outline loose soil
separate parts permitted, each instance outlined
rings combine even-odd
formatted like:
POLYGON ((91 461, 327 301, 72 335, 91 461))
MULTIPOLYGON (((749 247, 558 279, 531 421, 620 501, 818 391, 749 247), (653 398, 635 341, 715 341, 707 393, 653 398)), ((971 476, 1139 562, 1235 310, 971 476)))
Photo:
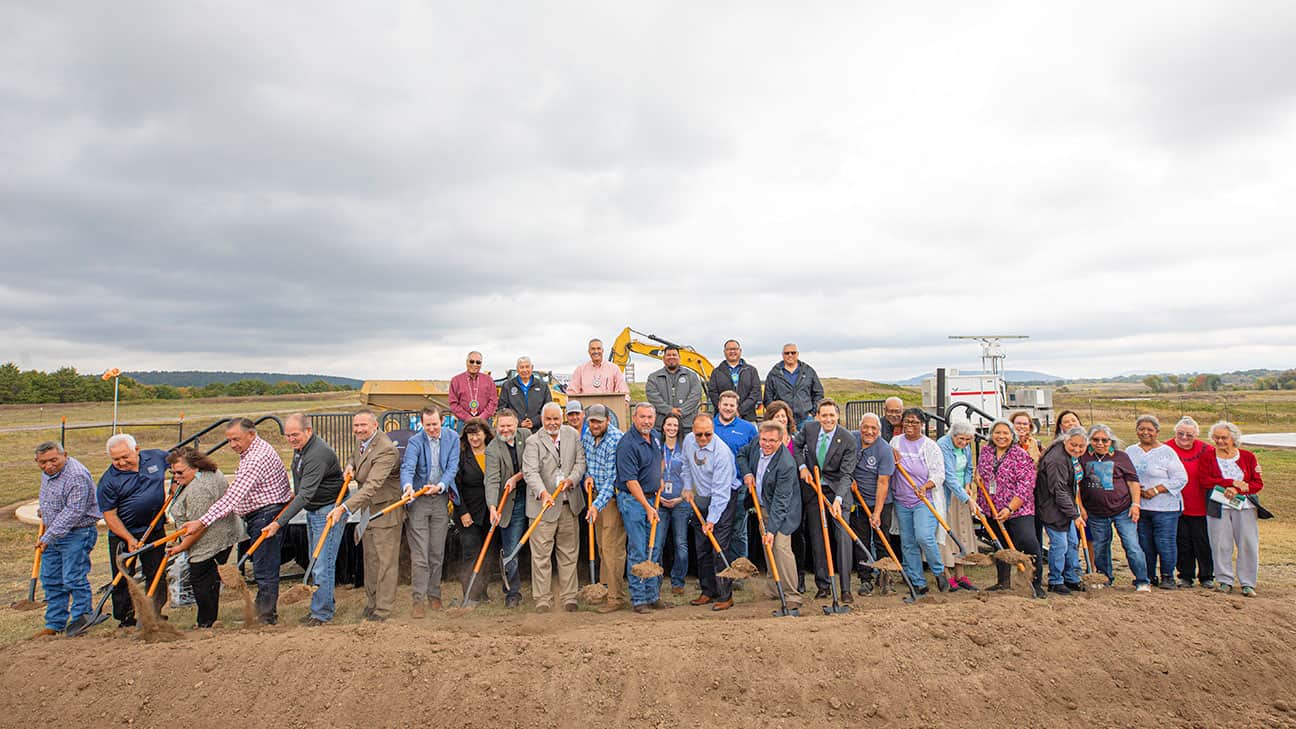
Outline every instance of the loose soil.
POLYGON ((944 601, 904 606, 897 597, 856 597, 851 614, 825 617, 808 600, 800 618, 771 618, 776 603, 740 591, 740 604, 722 614, 686 607, 650 613, 470 613, 454 620, 435 614, 417 622, 406 619, 407 608, 388 623, 186 631, 181 641, 155 645, 117 637, 130 631, 99 630, 84 637, 21 642, 0 647, 0 685, 5 686, 4 726, 37 726, 49 723, 163 727, 198 708, 201 723, 331 727, 377 726, 538 727, 888 726, 929 727, 1145 726, 1149 727, 1296 726, 1296 704, 1289 681, 1296 669, 1296 632, 1290 588, 1273 588, 1254 600, 1193 589, 1135 595, 1127 584, 1093 596, 1032 600, 1009 594, 949 594, 944 601))
POLYGON ((716 574, 717 576, 729 579, 745 579, 759 574, 759 570, 751 561, 744 557, 738 557, 725 569, 716 574))

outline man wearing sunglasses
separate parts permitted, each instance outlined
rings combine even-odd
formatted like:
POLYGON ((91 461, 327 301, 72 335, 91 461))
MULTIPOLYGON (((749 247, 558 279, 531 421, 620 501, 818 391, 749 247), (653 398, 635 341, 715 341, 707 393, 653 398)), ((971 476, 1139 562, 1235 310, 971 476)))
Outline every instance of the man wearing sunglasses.
POLYGON ((714 611, 726 610, 733 606, 732 580, 717 576, 719 559, 707 535, 713 536, 729 562, 738 557, 730 548, 736 501, 730 494, 736 477, 735 456, 721 439, 716 437, 714 423, 708 415, 700 414, 694 417, 691 433, 685 437, 683 445, 684 468, 682 472, 683 498, 693 503, 706 520, 699 524, 695 515, 692 519, 699 583, 702 593, 689 604, 697 606, 711 604, 714 611))
POLYGON ((466 421, 471 418, 478 417, 488 420, 494 416, 498 401, 497 391, 493 379, 489 376, 481 373, 483 358, 481 352, 473 351, 466 356, 466 370, 454 376, 450 381, 448 399, 450 409, 453 415, 461 421, 466 421))
POLYGON ((824 397, 824 388, 815 370, 809 365, 799 361, 797 345, 789 343, 782 347, 782 361, 774 366, 767 374, 764 391, 763 402, 766 407, 775 400, 786 402, 791 408, 798 423, 803 422, 814 414, 818 404, 824 397))

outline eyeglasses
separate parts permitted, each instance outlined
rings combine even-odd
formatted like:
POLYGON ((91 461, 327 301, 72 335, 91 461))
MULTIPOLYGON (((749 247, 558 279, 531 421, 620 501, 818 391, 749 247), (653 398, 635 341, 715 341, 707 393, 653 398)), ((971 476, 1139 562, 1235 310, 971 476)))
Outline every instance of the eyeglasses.
POLYGON ((794 351, 786 351, 782 352, 783 356, 796 355, 798 351, 792 350, 794 351))
POLYGON ((906 419, 902 421, 902 425, 921 425, 923 421, 910 419, 906 419))
POLYGON ((708 439, 712 437, 714 433, 707 432, 703 433, 694 433, 696 439, 708 439))
POLYGON ((466 361, 469 364, 478 364, 478 365, 482 364, 482 360, 478 359, 470 359, 466 361))

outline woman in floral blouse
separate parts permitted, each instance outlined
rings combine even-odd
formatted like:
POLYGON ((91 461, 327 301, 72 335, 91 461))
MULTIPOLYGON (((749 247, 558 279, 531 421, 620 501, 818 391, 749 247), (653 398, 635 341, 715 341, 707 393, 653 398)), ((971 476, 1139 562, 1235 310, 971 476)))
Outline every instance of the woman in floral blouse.
MULTIPOLYGON (((1004 420, 998 420, 991 426, 990 441, 981 451, 977 472, 990 494, 994 504, 986 504, 983 494, 978 496, 980 507, 997 516, 1007 530, 1015 549, 1030 556, 1034 569, 1031 586, 1034 597, 1043 598, 1045 593, 1040 584, 1041 578, 1038 555, 1040 547, 1035 528, 1034 492, 1036 475, 1035 463, 1030 456, 1018 443, 1012 424, 1004 420)), ((997 583, 986 590, 990 591, 1007 590, 1011 585, 1012 565, 999 562, 997 566, 997 583)))

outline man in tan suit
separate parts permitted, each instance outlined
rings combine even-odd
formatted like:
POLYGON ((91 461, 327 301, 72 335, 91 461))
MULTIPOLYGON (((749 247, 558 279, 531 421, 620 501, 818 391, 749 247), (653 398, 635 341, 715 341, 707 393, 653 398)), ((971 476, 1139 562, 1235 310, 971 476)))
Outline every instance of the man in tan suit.
MULTIPOLYGON (((528 524, 526 516, 526 504, 528 500, 525 482, 521 482, 522 458, 530 432, 518 424, 518 413, 506 407, 498 411, 496 417, 496 437, 486 446, 485 496, 490 512, 490 518, 500 531, 500 543, 503 554, 509 554, 515 549, 528 524), (513 479, 516 483, 507 500, 497 509, 505 484, 513 479)), ((505 608, 514 608, 521 604, 520 579, 518 572, 518 561, 516 557, 502 565, 506 584, 505 608)))
MULTIPOLYGON (((368 522, 368 512, 376 512, 400 499, 402 494, 399 451, 388 436, 380 431, 377 416, 366 408, 353 416, 353 432, 358 442, 357 454, 352 456, 346 467, 346 473, 352 477, 354 486, 350 497, 330 513, 330 518, 336 523, 351 513, 363 511, 362 523, 368 522)), ((362 536, 366 601, 362 617, 371 621, 382 621, 391 616, 396 597, 403 518, 403 508, 397 510, 367 525, 362 536)))
POLYGON ((542 431, 527 439, 523 451, 522 470, 529 497, 526 502, 526 516, 533 521, 539 516, 543 504, 553 502, 552 506, 546 510, 530 541, 532 560, 532 592, 535 599, 537 613, 551 610, 553 597, 550 583, 553 555, 556 551, 560 594, 565 610, 573 612, 577 610, 579 530, 578 516, 586 506, 583 491, 579 486, 586 466, 579 431, 562 423, 563 416, 562 407, 552 401, 542 408, 542 431), (562 483, 565 487, 555 500, 554 494, 562 483))

